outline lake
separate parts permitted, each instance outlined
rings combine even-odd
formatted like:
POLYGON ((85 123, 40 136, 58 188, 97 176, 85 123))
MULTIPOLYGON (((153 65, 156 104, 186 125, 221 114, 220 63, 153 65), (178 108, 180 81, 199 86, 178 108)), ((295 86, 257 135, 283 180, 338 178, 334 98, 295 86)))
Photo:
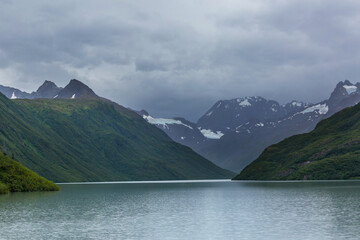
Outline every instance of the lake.
POLYGON ((177 181, 171 182, 100 183, 94 184, 61 184, 61 192, 33 193, 18 193, 7 195, 0 195, 0 239, 164 239, 326 239, 360 239, 360 181, 322 181, 288 182, 241 182, 219 181, 177 181))

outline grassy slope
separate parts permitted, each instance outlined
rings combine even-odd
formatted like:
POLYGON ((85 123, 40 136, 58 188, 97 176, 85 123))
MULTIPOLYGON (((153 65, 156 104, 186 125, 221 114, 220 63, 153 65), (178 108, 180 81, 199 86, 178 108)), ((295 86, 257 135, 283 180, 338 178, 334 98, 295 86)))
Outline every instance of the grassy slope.
POLYGON ((0 194, 11 192, 19 192, 42 191, 58 191, 59 187, 52 182, 44 178, 39 176, 19 163, 8 157, 0 153, 0 194))
POLYGON ((8 154, 14 154, 16 159, 20 159, 23 164, 43 176, 57 182, 84 181, 139 180, 187 179, 228 178, 233 176, 231 172, 221 169, 188 148, 174 142, 163 132, 136 115, 125 114, 115 110, 113 106, 99 101, 79 100, 21 100, 11 101, 0 95, 0 147, 5 144, 8 154))
POLYGON ((267 148, 258 159, 244 169, 238 176, 233 179, 238 180, 290 180, 315 179, 319 180, 336 179, 346 179, 359 178, 360 174, 360 104, 353 107, 345 109, 329 118, 320 122, 312 132, 305 134, 293 136, 267 148))

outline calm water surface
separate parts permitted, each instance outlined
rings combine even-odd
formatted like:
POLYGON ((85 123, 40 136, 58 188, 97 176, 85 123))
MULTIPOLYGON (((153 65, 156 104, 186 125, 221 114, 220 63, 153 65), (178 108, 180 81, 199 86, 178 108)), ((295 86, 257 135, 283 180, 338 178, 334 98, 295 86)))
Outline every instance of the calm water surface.
POLYGON ((61 185, 62 191, 55 193, 19 193, 7 195, 0 195, 0 239, 262 239, 360 239, 360 181, 327 182, 231 182, 188 182, 83 184, 61 185))

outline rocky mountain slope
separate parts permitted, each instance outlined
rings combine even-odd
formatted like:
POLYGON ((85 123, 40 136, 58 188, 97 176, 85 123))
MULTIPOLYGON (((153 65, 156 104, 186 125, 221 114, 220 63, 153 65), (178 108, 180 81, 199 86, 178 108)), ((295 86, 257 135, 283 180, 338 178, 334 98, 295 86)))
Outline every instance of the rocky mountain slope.
POLYGON ((233 179, 238 180, 320 180, 343 179, 360 179, 360 104, 357 105, 343 110, 335 114, 331 117, 320 122, 314 130, 309 133, 294 136, 286 139, 279 143, 266 148, 259 158, 244 169, 238 176, 233 179))
POLYGON ((99 97, 85 85, 73 79, 66 87, 59 92, 57 98, 47 99, 22 99, 10 100, 0 93, 0 143, 5 145, 9 151, 27 167, 39 174, 51 180, 58 182, 83 181, 141 180, 192 179, 203 179, 226 178, 232 177, 233 173, 218 167, 189 148, 174 142, 160 130, 147 122, 135 113, 106 99, 99 97), (71 99, 60 99, 69 97, 71 99))
POLYGON ((164 123, 164 119, 142 115, 145 119, 154 124, 167 133, 173 140, 190 147, 203 156, 224 168, 234 171, 239 171, 259 156, 266 147, 278 142, 285 138, 296 134, 305 133, 313 130, 318 122, 347 107, 352 106, 360 102, 360 83, 353 84, 347 80, 338 83, 329 99, 315 104, 308 103, 304 103, 300 101, 295 101, 282 105, 275 101, 271 100, 267 100, 261 97, 252 97, 238 98, 230 100, 223 100, 219 101, 200 118, 197 123, 190 123, 182 118, 172 119, 167 119, 164 123), (175 124, 180 121, 183 124, 175 124), (191 128, 184 126, 186 125, 191 126, 191 128))
POLYGON ((53 97, 51 98, 66 99, 89 99, 87 100, 94 99, 100 99, 100 97, 96 95, 92 89, 91 89, 86 85, 79 81, 75 79, 72 79, 67 86, 58 93, 53 97))

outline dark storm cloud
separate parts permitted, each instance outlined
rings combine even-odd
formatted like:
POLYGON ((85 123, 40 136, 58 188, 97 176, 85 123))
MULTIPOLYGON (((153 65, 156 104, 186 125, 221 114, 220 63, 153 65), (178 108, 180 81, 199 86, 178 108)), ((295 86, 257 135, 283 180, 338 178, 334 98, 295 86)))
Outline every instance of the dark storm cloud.
POLYGON ((166 116, 182 116, 195 120, 201 115, 217 100, 250 95, 258 95, 284 102, 296 99, 315 102, 327 98, 337 82, 346 79, 359 81, 360 32, 356 30, 360 23, 360 3, 356 1, 313 0, 283 1, 278 0, 266 1, 167 1, 163 0, 141 1, 38 1, 1 1, 0 16, 0 84, 13 86, 30 91, 35 90, 45 79, 52 80, 62 87, 72 78, 78 78, 90 86, 99 94, 136 109, 146 108, 151 114, 166 116))

